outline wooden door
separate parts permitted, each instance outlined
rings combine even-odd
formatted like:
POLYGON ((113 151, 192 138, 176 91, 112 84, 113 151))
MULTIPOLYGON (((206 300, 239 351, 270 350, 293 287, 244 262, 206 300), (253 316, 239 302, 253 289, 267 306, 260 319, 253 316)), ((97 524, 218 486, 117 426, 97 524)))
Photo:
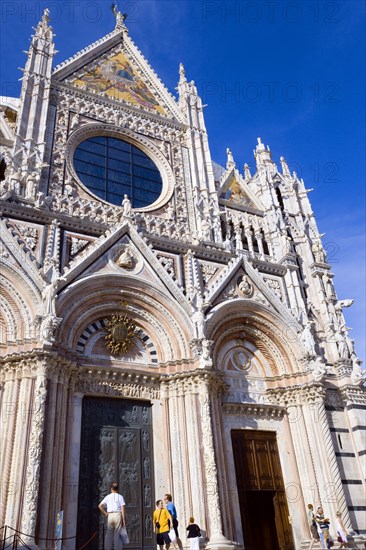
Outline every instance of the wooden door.
POLYGON ((275 433, 271 432, 248 430, 232 430, 232 443, 244 539, 245 550, 290 550, 294 549, 292 533, 288 518, 288 510, 275 433))

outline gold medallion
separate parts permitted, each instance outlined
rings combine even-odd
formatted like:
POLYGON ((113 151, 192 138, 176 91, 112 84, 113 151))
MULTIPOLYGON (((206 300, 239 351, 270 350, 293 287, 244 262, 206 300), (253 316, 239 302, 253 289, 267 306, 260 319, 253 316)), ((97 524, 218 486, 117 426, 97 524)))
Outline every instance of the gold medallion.
POLYGON ((107 333, 105 337, 106 345, 107 349, 114 355, 121 355, 126 353, 136 341, 137 336, 136 325, 132 319, 126 314, 113 314, 108 320, 106 326, 107 333))

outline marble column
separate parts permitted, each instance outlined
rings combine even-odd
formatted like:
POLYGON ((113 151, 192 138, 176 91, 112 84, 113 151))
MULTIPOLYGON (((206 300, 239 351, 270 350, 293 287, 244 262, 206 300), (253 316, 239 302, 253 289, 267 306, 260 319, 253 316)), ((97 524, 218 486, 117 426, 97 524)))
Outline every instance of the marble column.
POLYGON ((3 367, 3 386, 2 395, 1 418, 0 443, 0 470, 2 479, 0 496, 2 505, 0 508, 0 526, 4 525, 9 490, 12 491, 10 483, 10 475, 13 453, 17 412, 20 381, 16 375, 16 365, 9 364, 3 367))
POLYGON ((209 521, 209 529, 208 531, 209 541, 206 547, 212 549, 222 549, 232 547, 235 545, 223 535, 223 525, 218 488, 218 474, 215 453, 212 423, 212 415, 210 405, 211 394, 210 389, 210 384, 208 380, 202 380, 200 384, 199 395, 201 418, 202 441, 203 449, 203 455, 206 478, 206 485, 207 505, 209 521))

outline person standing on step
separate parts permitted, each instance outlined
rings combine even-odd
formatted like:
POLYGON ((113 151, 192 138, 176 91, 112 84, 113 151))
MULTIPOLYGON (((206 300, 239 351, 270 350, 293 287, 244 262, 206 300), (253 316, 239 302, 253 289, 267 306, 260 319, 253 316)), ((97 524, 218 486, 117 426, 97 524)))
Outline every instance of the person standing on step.
POLYGON ((102 500, 98 506, 103 515, 107 517, 107 529, 105 539, 105 550, 112 550, 112 545, 114 546, 114 550, 122 550, 122 544, 120 536, 122 527, 125 526, 125 501, 122 495, 118 494, 118 485, 115 481, 111 486, 111 493, 102 500))

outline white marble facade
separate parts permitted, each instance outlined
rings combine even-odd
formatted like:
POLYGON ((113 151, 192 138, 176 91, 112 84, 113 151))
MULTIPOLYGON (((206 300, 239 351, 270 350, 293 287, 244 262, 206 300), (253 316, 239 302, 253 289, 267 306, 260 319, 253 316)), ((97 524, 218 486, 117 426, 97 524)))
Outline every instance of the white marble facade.
MULTIPOLYGON (((257 172, 251 174, 247 165, 241 174, 229 149, 226 167, 219 167, 211 159, 202 106, 194 82, 188 82, 182 65, 179 70, 178 99, 170 94, 131 39, 121 14, 117 12, 115 30, 53 69, 54 41, 46 9, 31 41, 19 100, 1 104, 2 166, 6 166, 1 184, 1 229, 0 396, 1 400, 0 467, 2 474, 0 523, 40 537, 53 537, 55 512, 64 509, 64 537, 72 537, 76 531, 82 397, 92 395, 149 400, 152 404, 156 497, 171 491, 183 523, 192 513, 206 534, 208 547, 223 548, 246 544, 238 504, 230 429, 267 430, 276 433, 296 549, 309 538, 306 515, 307 502, 323 503, 334 524, 337 509, 357 541, 366 535, 364 495, 366 393, 363 386, 364 376, 341 311, 353 300, 339 300, 304 183, 280 157, 280 170, 259 138, 254 151, 257 172), (98 135, 120 138, 143 150, 159 168, 163 191, 153 204, 135 209, 128 200, 119 206, 97 198, 80 180, 72 158, 80 142, 98 135), (128 314, 139 328, 138 353, 114 355, 106 350, 104 320, 118 310, 128 314), (110 78, 102 68, 121 54, 129 61, 137 88, 116 95, 105 93, 97 78, 110 78)), ((72 540, 64 547, 73 550, 72 540)))

